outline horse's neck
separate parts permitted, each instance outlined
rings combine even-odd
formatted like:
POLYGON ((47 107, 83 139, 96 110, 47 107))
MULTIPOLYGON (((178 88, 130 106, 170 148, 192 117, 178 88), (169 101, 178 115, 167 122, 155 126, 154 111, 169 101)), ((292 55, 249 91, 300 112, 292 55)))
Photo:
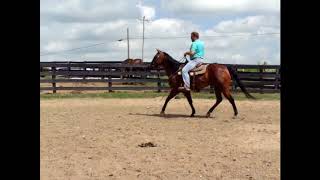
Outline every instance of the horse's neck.
POLYGON ((172 69, 170 67, 166 62, 164 65, 165 71, 168 77, 170 77, 173 73, 172 69))
POLYGON ((178 70, 179 67, 175 67, 177 66, 173 63, 167 60, 166 60, 164 64, 164 66, 167 76, 169 77, 178 70))

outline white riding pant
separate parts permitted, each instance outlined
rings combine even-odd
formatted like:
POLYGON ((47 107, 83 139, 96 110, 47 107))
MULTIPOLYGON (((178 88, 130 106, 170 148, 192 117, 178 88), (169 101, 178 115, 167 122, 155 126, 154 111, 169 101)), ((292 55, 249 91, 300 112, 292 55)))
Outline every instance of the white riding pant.
POLYGON ((188 89, 190 89, 190 80, 189 71, 194 68, 199 64, 203 62, 203 59, 199 58, 195 58, 195 59, 189 61, 182 69, 182 75, 184 83, 184 87, 188 89))

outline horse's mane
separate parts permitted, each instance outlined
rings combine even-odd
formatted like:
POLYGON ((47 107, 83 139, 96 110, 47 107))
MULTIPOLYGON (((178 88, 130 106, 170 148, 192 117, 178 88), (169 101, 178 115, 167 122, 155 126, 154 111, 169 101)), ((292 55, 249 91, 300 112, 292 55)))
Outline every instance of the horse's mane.
POLYGON ((180 63, 169 55, 168 53, 164 52, 163 53, 167 56, 168 62, 169 62, 174 66, 171 66, 175 68, 175 71, 178 70, 178 69, 180 65, 180 63))

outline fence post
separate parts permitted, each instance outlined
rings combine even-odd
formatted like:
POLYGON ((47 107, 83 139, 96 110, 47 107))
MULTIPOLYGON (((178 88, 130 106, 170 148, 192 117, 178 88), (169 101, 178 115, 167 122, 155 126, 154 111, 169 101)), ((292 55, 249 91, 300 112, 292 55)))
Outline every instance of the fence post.
POLYGON ((121 72, 120 79, 124 79, 124 76, 123 75, 125 71, 125 69, 121 67, 120 70, 121 72))
POLYGON ((108 68, 106 69, 109 75, 107 76, 108 78, 108 85, 109 89, 108 92, 114 92, 111 90, 112 86, 112 77, 110 73, 111 71, 112 73, 112 69, 110 68, 108 68))
POLYGON ((145 68, 141 68, 145 74, 143 76, 142 74, 142 79, 146 79, 147 78, 147 74, 148 68, 144 67, 145 68))
POLYGON ((276 68, 276 74, 275 85, 275 89, 278 90, 279 88, 279 76, 278 78, 279 72, 279 68, 276 68))
MULTIPOLYGON (((237 83, 235 82, 233 82, 233 87, 236 92, 237 87, 237 83)), ((239 68, 235 67, 235 72, 238 73, 238 69, 239 68)))
MULTIPOLYGON (((236 83, 236 81, 233 77, 232 82, 232 87, 231 85, 232 91, 236 91, 236 86, 237 88, 236 83)), ((232 64, 230 68, 232 68, 237 74, 237 70, 238 70, 236 66, 235 68, 232 64)))
POLYGON ((260 65, 259 67, 260 79, 260 94, 263 94, 263 88, 264 86, 262 82, 263 80, 263 70, 262 66, 264 65, 260 65))
POLYGON ((160 76, 160 72, 158 69, 157 73, 158 71, 157 78, 158 76, 157 80, 158 79, 157 85, 158 89, 157 92, 161 92, 161 81, 160 76))
POLYGON ((52 83, 53 93, 56 93, 56 83, 55 81, 56 77, 56 73, 55 75, 56 71, 56 67, 51 67, 52 71, 52 83))
MULTIPOLYGON (((100 73, 101 71, 104 72, 105 70, 105 68, 99 68, 100 73)), ((105 79, 105 76, 103 75, 102 74, 101 79, 105 79)))
MULTIPOLYGON (((84 69, 84 72, 88 71, 87 70, 86 66, 84 69)), ((86 79, 86 75, 85 76, 84 74, 83 79, 86 79)))
POLYGON ((71 76, 70 75, 71 70, 70 61, 68 61, 68 78, 69 80, 71 76))
POLYGON ((112 78, 110 74, 108 77, 108 82, 109 92, 112 92, 111 87, 112 89, 112 78))

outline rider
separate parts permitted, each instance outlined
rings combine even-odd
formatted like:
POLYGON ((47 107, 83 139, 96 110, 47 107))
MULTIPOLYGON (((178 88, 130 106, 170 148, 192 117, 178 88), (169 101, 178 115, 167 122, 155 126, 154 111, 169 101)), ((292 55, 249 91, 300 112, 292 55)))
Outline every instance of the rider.
POLYGON ((184 83, 184 87, 180 87, 179 89, 190 91, 190 82, 189 71, 194 68, 199 64, 203 62, 204 56, 204 44, 203 42, 199 40, 199 33, 197 32, 192 32, 191 35, 192 45, 191 43, 190 51, 188 51, 184 53, 184 56, 185 58, 188 54, 190 57, 190 61, 183 67, 182 71, 182 75, 184 83))

